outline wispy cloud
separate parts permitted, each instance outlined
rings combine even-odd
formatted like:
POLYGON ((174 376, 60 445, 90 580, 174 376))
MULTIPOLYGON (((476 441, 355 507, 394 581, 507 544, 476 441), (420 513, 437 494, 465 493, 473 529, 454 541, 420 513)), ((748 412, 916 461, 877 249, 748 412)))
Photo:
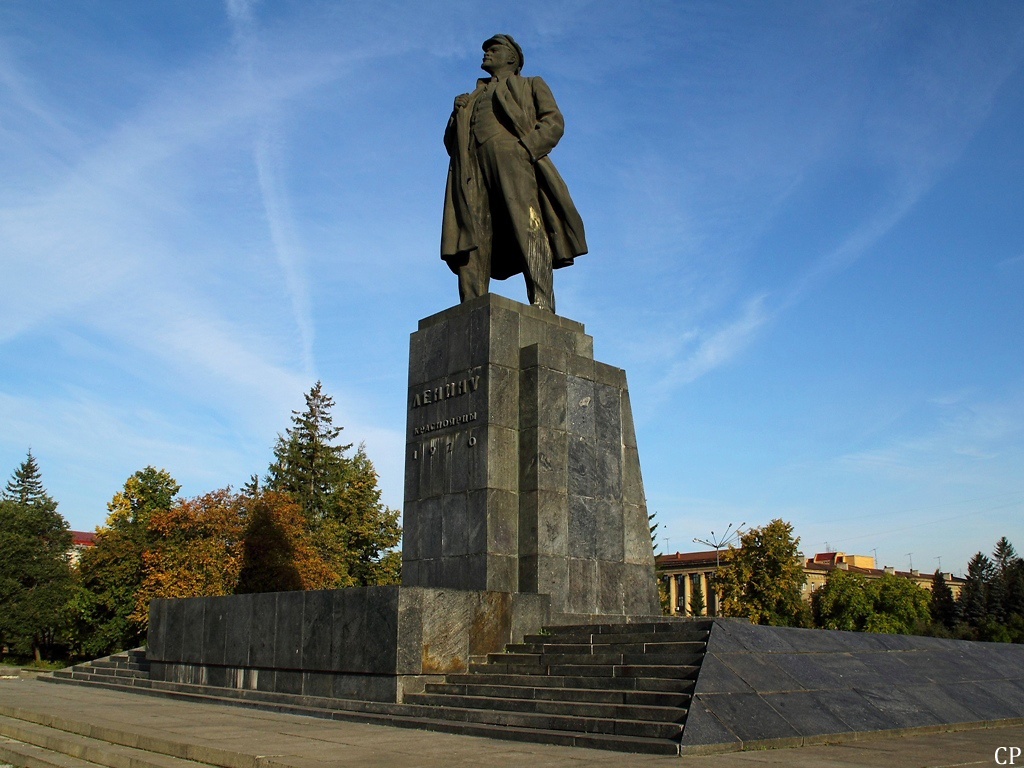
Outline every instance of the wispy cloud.
POLYGON ((998 262, 997 267, 1005 269, 1011 269, 1024 265, 1024 253, 1004 259, 998 262))
MULTIPOLYGON (((259 187, 273 251, 282 273, 286 290, 300 339, 301 355, 305 372, 312 376, 315 368, 313 357, 314 328, 303 256, 291 210, 288 190, 281 171, 283 164, 280 139, 275 135, 273 114, 265 114, 261 116, 252 150, 259 187)), ((260 74, 257 70, 258 33, 251 0, 227 0, 227 12, 232 25, 233 40, 244 73, 245 87, 253 99, 258 100, 265 96, 260 74)))
MULTIPOLYGON (((934 417, 915 431, 904 430, 876 447, 847 454, 838 459, 840 466, 848 470, 878 474, 893 479, 931 483, 942 485, 969 483, 991 490, 993 482, 1005 483, 1008 476, 1003 471, 1024 459, 1020 454, 1020 442, 1024 434, 1024 394, 1018 393, 1003 400, 974 402, 944 397, 931 399, 938 410, 934 417)), ((1016 485, 1024 498, 1024 483, 1018 477, 1016 485)))
POLYGON ((661 390, 667 390, 690 383, 731 360, 750 344, 764 325, 770 321, 770 315, 766 309, 763 295, 753 297, 746 302, 739 316, 708 332, 697 331, 691 347, 683 353, 684 357, 671 365, 661 383, 661 390))

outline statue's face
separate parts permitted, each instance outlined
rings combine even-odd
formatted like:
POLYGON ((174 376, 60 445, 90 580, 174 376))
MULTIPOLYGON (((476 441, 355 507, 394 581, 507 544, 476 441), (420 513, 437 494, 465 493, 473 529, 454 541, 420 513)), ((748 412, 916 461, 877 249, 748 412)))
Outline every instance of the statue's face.
POLYGON ((518 60, 518 56, 512 48, 505 44, 497 42, 492 42, 484 51, 481 69, 489 73, 493 74, 498 71, 503 70, 513 71, 518 60))

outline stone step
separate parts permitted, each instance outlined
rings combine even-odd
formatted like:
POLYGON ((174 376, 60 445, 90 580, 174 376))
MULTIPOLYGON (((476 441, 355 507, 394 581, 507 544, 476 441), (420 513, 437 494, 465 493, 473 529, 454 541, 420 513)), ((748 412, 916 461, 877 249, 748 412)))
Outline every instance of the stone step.
POLYGON ((647 654, 702 653, 706 652, 706 641, 698 640, 651 642, 640 641, 636 642, 606 643, 596 644, 583 642, 577 643, 523 643, 507 645, 505 651, 511 653, 555 654, 642 653, 647 654))
POLYGON ((699 671, 699 665, 669 665, 647 664, 612 665, 594 664, 558 664, 546 665, 540 664, 530 665, 523 663, 492 663, 481 665, 469 665, 469 674, 525 674, 539 677, 552 676, 556 677, 627 678, 640 677, 670 679, 694 679, 699 671))
POLYGON ((55 678, 51 682, 95 685, 108 689, 163 696, 183 700, 222 704, 317 717, 469 735, 508 740, 582 747, 634 753, 677 755, 679 748, 678 737, 650 736, 625 732, 631 730, 630 724, 624 723, 613 733, 567 730, 539 726, 543 722, 551 723, 550 716, 537 716, 527 725, 523 725, 529 718, 505 718, 499 723, 474 720, 476 710, 440 709, 426 706, 347 700, 319 700, 306 697, 152 681, 153 688, 137 688, 113 682, 86 683, 80 680, 59 680, 55 678))
POLYGON ((701 631, 671 632, 615 633, 591 633, 583 631, 556 635, 543 635, 537 634, 525 636, 523 642, 529 644, 560 645, 565 644, 608 645, 624 643, 697 642, 706 643, 709 633, 706 629, 701 631))
POLYGON ((6 738, 0 736, 0 766, 18 766, 18 768, 97 768, 97 764, 76 758, 33 745, 6 738))
POLYGON ((61 679, 104 680, 114 679, 119 680, 141 680, 148 681, 148 674, 129 670, 107 669, 96 669, 86 666, 78 666, 62 670, 55 670, 52 674, 54 678, 61 679))
POLYGON ((148 670, 142 670, 126 669, 118 667, 100 667, 93 665, 78 665, 68 669, 73 672, 85 672, 91 674, 103 676, 128 677, 139 677, 148 678, 148 670))
POLYGON ((107 768, 194 768, 209 764, 185 759, 124 744, 116 744, 83 734, 70 732, 42 724, 0 715, 0 734, 7 739, 15 739, 21 747, 7 742, 0 747, 5 746, 17 753, 18 757, 7 758, 12 764, 20 766, 36 765, 81 766, 103 766, 107 768))
POLYGON ((449 694, 499 698, 519 698, 590 703, 619 704, 645 706, 687 708, 691 699, 690 693, 637 690, 633 689, 611 690, 587 688, 542 687, 530 685, 500 685, 469 683, 426 683, 425 693, 449 694))
POLYGON ((134 662, 126 660, 103 659, 99 659, 80 666, 87 666, 94 669, 119 669, 141 671, 149 672, 150 666, 148 662, 144 663, 134 662))
POLYGON ((681 735, 683 726, 677 722, 663 722, 602 717, 593 717, 577 714, 558 714, 452 705, 451 703, 441 706, 436 703, 424 704, 414 703, 406 706, 421 708, 421 714, 443 719, 485 724, 549 730, 569 731, 624 736, 637 736, 648 738, 674 739, 681 735))
POLYGON ((693 679, 634 677, 610 677, 547 675, 534 675, 479 671, 460 674, 450 674, 445 677, 448 682, 456 684, 484 684, 535 687, 600 689, 605 690, 634 690, 691 693, 694 685, 693 679))
POLYGON ((648 622, 603 624, 559 625, 545 626, 544 631, 550 636, 558 636, 576 633, 601 634, 624 634, 699 631, 710 631, 713 621, 704 619, 696 620, 667 619, 663 620, 656 619, 648 622))
POLYGON ((518 697, 502 698, 491 696, 463 695, 451 693, 421 693, 406 695, 406 703, 438 707, 454 707, 458 708, 558 715, 600 719, 625 720, 678 724, 685 718, 686 710, 676 707, 648 706, 563 700, 556 700, 518 697))
POLYGON ((699 665, 703 658, 703 652, 691 652, 685 653, 661 654, 631 653, 530 653, 497 653, 487 654, 487 664, 522 665, 528 667, 547 667, 563 665, 645 665, 656 664, 664 666, 686 666, 699 665))
POLYGON ((58 670, 53 672, 50 679, 57 682, 67 681, 91 683, 112 683, 120 686, 131 687, 149 687, 150 681, 147 676, 123 675, 115 675, 98 673, 82 668, 70 668, 66 670, 58 670))

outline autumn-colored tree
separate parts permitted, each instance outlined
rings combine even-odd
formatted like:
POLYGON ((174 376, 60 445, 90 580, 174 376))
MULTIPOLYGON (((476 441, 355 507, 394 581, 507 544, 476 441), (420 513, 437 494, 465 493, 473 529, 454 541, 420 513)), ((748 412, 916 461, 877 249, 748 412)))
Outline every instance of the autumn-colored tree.
POLYGON ((721 610, 725 616, 745 617, 754 623, 788 626, 802 624, 806 609, 800 593, 805 578, 798 550, 799 538, 793 539, 793 525, 776 518, 761 528, 751 528, 740 537, 740 547, 731 547, 722 556, 723 564, 712 577, 715 588, 721 595, 721 610))
POLYGON ((241 494, 240 501, 246 510, 247 526, 244 538, 243 561, 235 593, 245 593, 329 588, 337 583, 338 576, 313 544, 302 510, 286 493, 250 488, 249 492, 241 494))
POLYGON ((67 523, 57 511, 57 504, 44 489, 36 460, 29 451, 27 458, 18 468, 0 496, 0 644, 6 644, 18 653, 32 654, 38 661, 45 652, 48 656, 63 637, 69 621, 69 602, 72 596, 72 577, 68 559, 71 537, 67 523))
POLYGON ((80 649, 89 655, 98 655, 136 646, 144 640, 146 624, 136 613, 138 594, 144 579, 143 553, 151 549, 153 537, 148 526, 152 515, 169 509, 180 487, 165 470, 146 467, 127 479, 122 490, 116 493, 109 504, 105 525, 97 529, 95 546, 84 552, 79 565, 81 589, 76 597, 76 613, 75 640, 80 649))
POLYGON ((143 555, 143 582, 138 592, 131 619, 140 624, 147 624, 150 599, 159 598, 173 598, 228 595, 234 591, 243 563, 243 540, 247 522, 244 507, 229 488, 211 492, 193 499, 179 499, 167 509, 153 511, 149 520, 150 543, 143 555))

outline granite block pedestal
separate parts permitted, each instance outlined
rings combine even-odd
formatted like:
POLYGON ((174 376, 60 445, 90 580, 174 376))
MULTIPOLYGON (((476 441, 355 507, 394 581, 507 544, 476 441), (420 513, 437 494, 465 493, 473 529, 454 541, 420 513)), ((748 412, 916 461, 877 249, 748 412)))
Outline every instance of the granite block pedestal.
POLYGON ((490 293, 422 320, 410 344, 403 557, 403 585, 542 594, 551 596, 551 624, 617 620, 659 614, 652 549, 625 372, 593 359, 593 342, 580 323, 490 293))

